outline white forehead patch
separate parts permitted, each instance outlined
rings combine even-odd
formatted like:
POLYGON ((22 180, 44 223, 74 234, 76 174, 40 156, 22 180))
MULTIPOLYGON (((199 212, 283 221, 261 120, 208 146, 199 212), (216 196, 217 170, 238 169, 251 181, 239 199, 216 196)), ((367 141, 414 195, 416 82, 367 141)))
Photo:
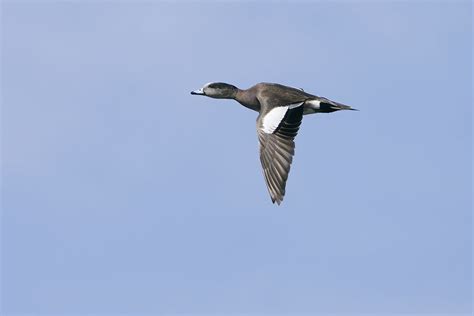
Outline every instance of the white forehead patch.
POLYGON ((305 102, 300 102, 302 103, 289 104, 291 105, 276 107, 271 110, 263 117, 261 130, 266 133, 269 134, 273 133, 278 127, 289 109, 292 109, 302 105, 305 102))

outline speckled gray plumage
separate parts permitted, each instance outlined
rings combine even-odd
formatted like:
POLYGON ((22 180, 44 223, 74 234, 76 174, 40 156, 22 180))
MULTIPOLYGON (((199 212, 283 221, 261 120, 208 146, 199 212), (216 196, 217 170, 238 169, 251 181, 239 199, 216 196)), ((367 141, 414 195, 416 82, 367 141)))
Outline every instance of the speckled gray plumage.
POLYGON ((260 149, 260 159, 266 184, 273 203, 280 204, 284 198, 288 176, 295 151, 294 139, 298 132, 303 115, 315 113, 328 113, 340 110, 353 110, 351 107, 325 98, 310 94, 300 89, 273 83, 260 83, 246 90, 241 90, 232 85, 224 83, 211 83, 198 90, 192 92, 192 94, 204 95, 214 98, 222 98, 233 99, 248 108, 258 112, 257 125, 257 131, 260 149), (277 124, 271 128, 265 127, 265 120, 276 120, 277 124), (273 115, 269 115, 275 108, 273 115))
POLYGON ((303 107, 299 106, 286 112, 285 116, 276 130, 272 133, 266 133, 260 128, 264 112, 260 113, 257 122, 257 131, 260 148, 260 159, 266 184, 272 200, 272 202, 279 204, 281 203, 285 194, 286 184, 291 165, 295 151, 295 145, 294 140, 300 127, 303 115, 303 107))

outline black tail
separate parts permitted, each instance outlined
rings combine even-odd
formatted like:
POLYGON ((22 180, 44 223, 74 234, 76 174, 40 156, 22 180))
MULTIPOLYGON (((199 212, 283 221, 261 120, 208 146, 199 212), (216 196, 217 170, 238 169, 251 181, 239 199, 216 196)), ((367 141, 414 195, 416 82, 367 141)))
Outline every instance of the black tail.
POLYGON ((320 102, 320 108, 321 112, 326 112, 328 113, 340 110, 351 110, 358 111, 357 109, 353 108, 350 106, 330 100, 325 98, 321 98, 320 102))

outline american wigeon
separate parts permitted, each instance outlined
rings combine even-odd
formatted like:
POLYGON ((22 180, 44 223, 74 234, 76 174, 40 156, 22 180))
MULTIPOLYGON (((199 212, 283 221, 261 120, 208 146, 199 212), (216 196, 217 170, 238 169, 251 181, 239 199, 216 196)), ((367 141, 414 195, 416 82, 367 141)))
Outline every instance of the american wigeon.
POLYGON ((257 131, 260 147, 260 158, 267 187, 273 203, 281 203, 285 194, 286 183, 294 154, 295 143, 294 139, 299 129, 303 115, 315 113, 329 113, 341 110, 356 110, 349 106, 307 93, 301 89, 272 83, 260 83, 246 90, 242 90, 230 84, 217 82, 213 82, 205 85, 200 89, 190 92, 194 95, 201 95, 219 99, 233 99, 248 108, 259 112, 257 120, 257 131))

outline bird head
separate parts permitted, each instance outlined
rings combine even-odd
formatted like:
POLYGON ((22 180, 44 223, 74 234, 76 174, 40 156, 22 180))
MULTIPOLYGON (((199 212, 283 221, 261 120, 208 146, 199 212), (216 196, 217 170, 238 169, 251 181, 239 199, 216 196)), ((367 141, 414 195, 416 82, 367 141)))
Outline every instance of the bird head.
POLYGON ((202 95, 207 96, 213 98, 222 99, 226 99, 233 98, 238 90, 238 88, 232 85, 226 83, 218 82, 212 82, 205 85, 201 88, 197 90, 191 92, 192 95, 202 95))

